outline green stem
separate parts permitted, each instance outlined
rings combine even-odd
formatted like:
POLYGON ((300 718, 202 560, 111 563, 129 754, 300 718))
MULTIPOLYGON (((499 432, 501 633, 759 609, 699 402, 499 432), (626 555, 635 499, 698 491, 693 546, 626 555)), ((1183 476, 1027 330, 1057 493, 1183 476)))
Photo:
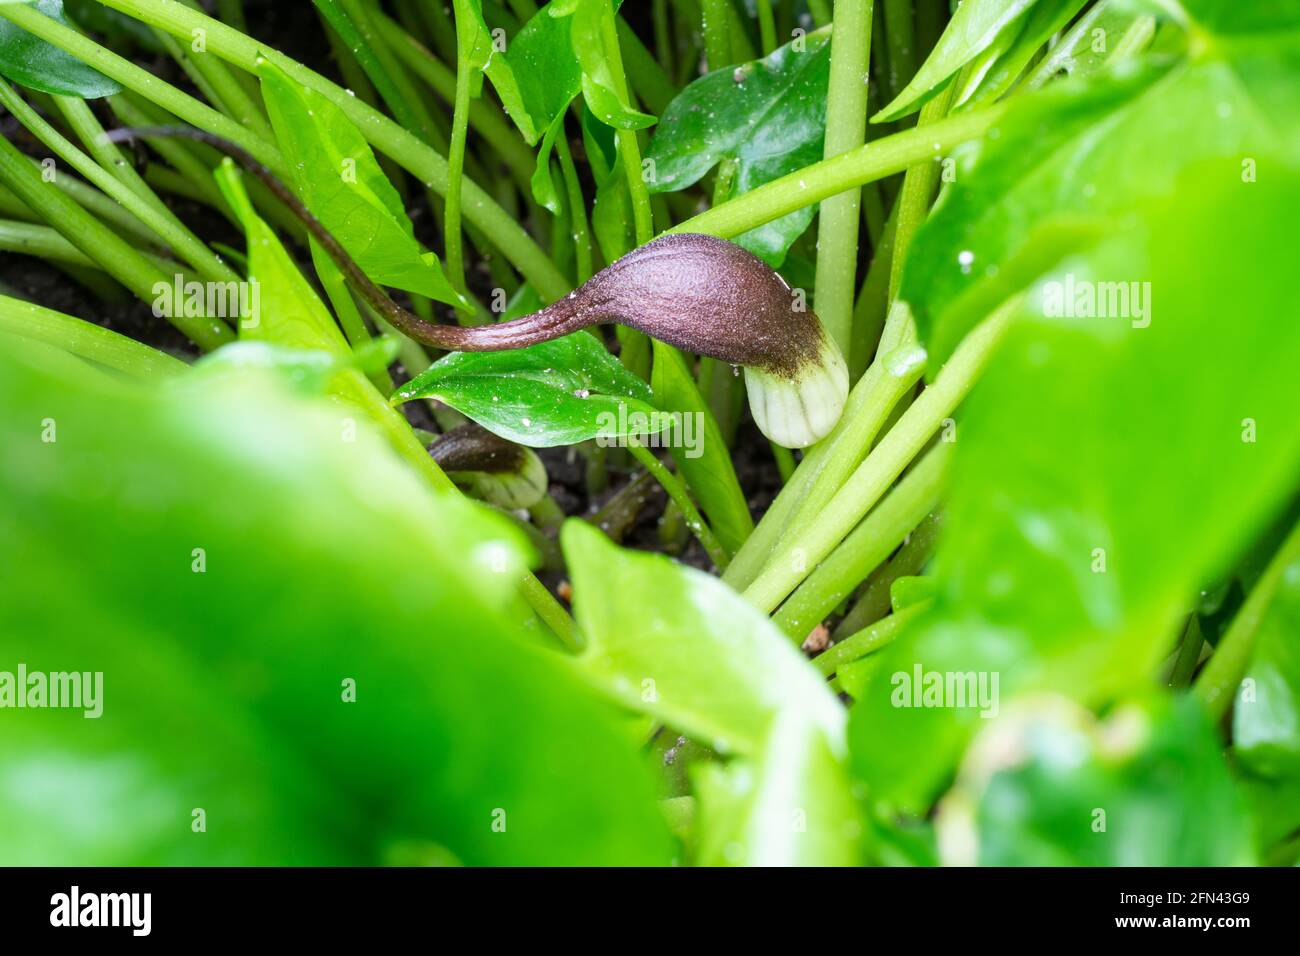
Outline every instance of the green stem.
POLYGON ((803 583, 780 608, 774 619, 789 636, 800 641, 851 593, 853 589, 890 555, 906 537, 939 502, 952 445, 942 443, 935 446, 866 517, 803 583))
POLYGON ((1168 681, 1170 687, 1183 688, 1189 685, 1198 663, 1204 642, 1198 615, 1190 614, 1179 643, 1178 651, 1168 681))
POLYGON ((1107 59, 1109 63, 1118 63, 1144 50, 1151 42, 1155 36, 1157 23, 1155 17, 1150 15, 1143 15, 1136 19, 1115 45, 1107 59))
MULTIPOLYGON (((343 274, 315 240, 309 240, 310 253, 317 275, 350 346, 355 350, 373 341, 353 294, 343 274)), ((380 368, 368 374, 371 383, 384 395, 391 394, 395 386, 387 368, 380 368)))
POLYGON ((829 436, 808 452, 793 476, 780 493, 734 560, 724 579, 738 589, 751 584, 772 556, 789 529, 824 510, 864 457, 886 423, 892 408, 914 387, 924 368, 924 353, 917 349, 906 349, 876 361, 852 389, 839 423, 829 436))
POLYGON ((560 162, 570 211, 572 239, 575 247, 577 284, 581 285, 591 278, 594 272, 593 255, 590 231, 580 179, 573 161, 567 137, 562 130, 555 140, 555 150, 560 162))
POLYGON ((788 482, 794 473, 796 466, 792 451, 774 443, 769 442, 782 482, 788 482))
POLYGON ((549 590, 530 572, 522 579, 521 588, 524 597, 540 620, 548 627, 564 647, 574 652, 580 651, 583 646, 572 618, 549 590))
POLYGON ((451 4, 445 0, 420 0, 422 7, 422 14, 426 19, 428 31, 439 56, 446 62, 454 62, 457 54, 454 23, 452 17, 451 4))
POLYGON ((676 94, 677 89, 654 57, 621 16, 615 16, 616 27, 620 45, 630 77, 631 89, 652 113, 662 114, 676 94))
MULTIPOLYGON (((450 146, 448 157, 449 168, 445 207, 444 239, 447 276, 453 287, 460 293, 465 287, 465 280, 461 228, 462 208, 461 204, 470 99, 472 69, 464 55, 458 57, 455 101, 450 146)), ((457 30, 468 29, 468 25, 461 25, 458 17, 457 30)))
POLYGON ((813 659, 812 663, 825 677, 836 673, 840 667, 853 662, 881 649, 894 641, 906 624, 917 617, 928 606, 928 602, 923 602, 892 614, 839 642, 813 659))
POLYGON ((727 552, 693 503, 685 488, 672 472, 648 449, 642 445, 634 438, 630 437, 627 446, 634 457, 652 474, 686 518, 688 526, 704 548, 710 558, 719 569, 724 569, 729 561, 727 552))
POLYGON ((1194 690, 1214 720, 1221 719, 1228 710, 1246 670, 1258 636, 1260 627, 1286 575, 1291 572, 1300 558, 1300 523, 1296 523, 1276 553, 1221 639, 1194 684, 1194 690))
POLYGON ((913 346, 906 346, 885 356, 864 375, 866 384, 846 407, 846 414, 842 419, 843 427, 836 432, 807 470, 812 485, 805 498, 792 514, 791 525, 801 524, 828 502, 828 498, 842 487, 887 425, 893 409, 910 393, 924 371, 925 357, 922 350, 913 346))
MULTIPOLYGON (((81 251, 140 298, 150 302, 154 298, 154 286, 171 284, 169 278, 138 251, 60 190, 49 188, 29 159, 4 137, 0 137, 0 181, 31 209, 81 251)), ((210 350, 235 338, 230 328, 217 319, 176 315, 168 319, 203 349, 210 350)), ((0 10, 9 11, 17 8, 0 5, 0 10)))
POLYGON ((385 103, 399 123, 416 133, 418 138, 437 149, 446 150, 446 142, 406 71, 379 34, 368 7, 360 0, 312 0, 354 53, 385 103))
POLYGON ((222 282, 239 282, 239 277, 158 200, 166 212, 160 212, 155 204, 146 201, 135 191, 80 150, 40 116, 6 83, 0 80, 0 102, 35 136, 80 174, 113 199, 151 230, 207 280, 222 282))
POLYGON ((747 588, 744 595, 753 604, 768 613, 784 600, 852 529, 875 504, 966 395, 990 359, 1021 300, 1017 297, 1004 305, 969 334, 933 382, 899 420, 821 511, 796 530, 777 550, 763 572, 747 588))
POLYGON ((732 63, 729 0, 701 0, 700 5, 702 16, 702 31, 705 41, 707 68, 710 72, 724 68, 732 63))
MULTIPOLYGON (((55 174, 54 184, 80 205, 104 222, 113 224, 123 236, 138 240, 142 247, 160 253, 165 251, 157 235, 116 202, 93 187, 72 176, 55 174)), ((7 215, 34 222, 40 218, 24 204, 6 190, 4 206, 7 215)), ((32 164, 44 171, 41 161, 31 156, 32 164)))
POLYGON ((668 0, 653 0, 652 13, 654 36, 654 45, 660 66, 666 77, 671 77, 675 73, 674 56, 674 45, 669 22, 668 0))
POLYGON ((731 54, 733 61, 738 63, 751 61, 757 58, 757 52, 754 48, 747 27, 747 21, 734 3, 729 2, 727 6, 728 20, 731 38, 731 54))
POLYGON ((174 376, 187 370, 188 366, 178 359, 117 333, 77 318, 6 296, 0 296, 0 332, 5 332, 58 347, 79 357, 143 380, 157 380, 174 376))
POLYGON ((913 0, 884 0, 884 16, 889 52, 889 74, 892 97, 905 87, 916 71, 916 40, 913 16, 913 0))
MULTIPOLYGON (((898 297, 904 262, 912 239, 929 212, 940 173, 940 157, 934 156, 934 161, 913 166, 907 170, 897 204, 898 211, 890 262, 889 302, 893 301, 898 297)), ((947 114, 954 96, 954 83, 923 106, 916 127, 919 132, 933 131, 947 114)))
POLYGON ((73 266, 97 268, 97 263, 71 243, 55 229, 42 225, 23 222, 0 220, 0 251, 25 255, 73 266))
POLYGON ((760 31, 761 54, 765 56, 771 53, 777 46, 775 24, 772 7, 772 0, 756 0, 756 6, 760 31))
MULTIPOLYGON (((899 373, 914 363, 916 332, 907 304, 897 301, 888 309, 873 363, 856 382, 836 430, 810 452, 731 565, 726 578, 737 588, 750 584, 771 555, 784 530, 814 511, 823 509, 864 456, 880 429, 888 426, 891 409, 901 412, 915 376, 909 381, 898 381, 899 373)), ((882 263, 880 249, 867 279, 875 279, 879 296, 887 298, 878 288, 884 284, 886 266, 892 282, 902 261, 898 241, 898 228, 906 206, 909 237, 928 210, 937 163, 923 163, 909 167, 904 180, 907 194, 898 201, 893 214, 889 260, 882 263)), ((934 133, 947 106, 946 101, 926 106, 914 133, 934 133)))
MULTIPOLYGON (((618 148, 627 180, 633 208, 637 244, 642 245, 654 238, 653 219, 648 187, 642 175, 640 147, 636 130, 618 129, 617 134, 618 148)), ((604 7, 601 19, 601 39, 615 94, 623 107, 630 108, 632 104, 624 70, 615 20, 610 0, 599 0, 604 7)))
POLYGON ((873 251, 877 249, 882 241, 887 218, 884 195, 879 182, 873 182, 862 186, 862 202, 863 222, 867 231, 867 241, 873 251))
POLYGON ((246 18, 243 6, 243 0, 216 0, 216 8, 219 18, 239 30, 246 30, 247 26, 246 18))
MULTIPOLYGON (((288 175, 283 159, 275 147, 251 133, 235 121, 57 21, 24 4, 0 4, 0 16, 10 20, 26 31, 70 54, 186 121, 239 144, 282 177, 288 175)), ((183 31, 168 30, 175 36, 188 37, 191 29, 220 24, 173 2, 168 5, 184 16, 194 18, 190 28, 183 31)))
POLYGON ((733 237, 853 187, 881 179, 933 158, 959 144, 983 135, 1001 119, 1009 107, 1003 102, 974 112, 959 114, 928 127, 911 129, 872 141, 854 150, 809 166, 740 195, 673 227, 668 232, 706 233, 725 238, 733 237))
MULTIPOLYGON (((232 71, 217 57, 208 56, 205 51, 191 57, 181 47, 182 58, 189 61, 215 94, 215 102, 220 103, 226 112, 256 135, 268 141, 274 141, 274 133, 265 113, 259 102, 250 94, 232 71)), ((190 8, 199 9, 198 0, 183 0, 190 8)), ((171 36, 161 31, 157 31, 160 36, 171 36)))
POLYGON ((547 493, 538 502, 529 508, 530 516, 542 530, 549 532, 557 532, 567 517, 563 510, 551 495, 547 493))
POLYGON ((166 207, 123 154, 119 146, 106 141, 104 128, 85 101, 77 97, 55 96, 51 100, 64 118, 71 130, 83 144, 95 162, 159 214, 166 213, 166 207))
POLYGON ((208 81, 207 77, 197 69, 196 65, 178 41, 170 35, 153 28, 151 32, 163 49, 180 67, 203 98, 228 116, 232 113, 218 93, 208 81))
MULTIPOLYGON (((865 79, 869 63, 873 0, 835 0, 827 107, 824 159, 830 159, 863 146, 865 140, 868 88, 865 79)), ((822 201, 819 216, 814 302, 823 324, 842 351, 847 361, 851 361, 852 342, 851 325, 855 293, 860 215, 860 186, 856 186, 822 201)))
POLYGON ((935 511, 910 532, 903 545, 889 562, 869 577, 858 601, 834 630, 837 638, 853 633, 880 619, 890 610, 890 590, 894 581, 901 577, 919 574, 932 554, 941 522, 940 512, 935 511))
MULTIPOLYGON (((491 148, 495 156, 506 164, 518 184, 529 196, 534 160, 531 152, 514 130, 499 107, 484 98, 470 100, 469 124, 491 148)), ((445 65, 430 51, 402 29, 400 25, 381 13, 374 18, 381 34, 399 59, 418 77, 431 87, 444 102, 454 105, 457 92, 456 73, 445 65)))
POLYGON ((885 224, 857 298, 853 316, 853 346, 850 367, 850 380, 856 382, 881 353, 879 347, 888 311, 888 297, 893 248, 895 240, 899 206, 896 202, 885 224))

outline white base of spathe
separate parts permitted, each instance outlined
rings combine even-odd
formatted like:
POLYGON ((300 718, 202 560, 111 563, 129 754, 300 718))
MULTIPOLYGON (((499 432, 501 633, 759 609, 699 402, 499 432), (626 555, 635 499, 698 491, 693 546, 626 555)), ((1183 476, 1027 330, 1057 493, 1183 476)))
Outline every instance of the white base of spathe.
POLYGON ((807 364, 793 381, 758 369, 746 368, 745 375, 751 412, 760 430, 774 443, 789 448, 803 448, 813 444, 829 434, 841 416, 849 390, 848 370, 842 354, 834 342, 826 338, 820 362, 807 364))

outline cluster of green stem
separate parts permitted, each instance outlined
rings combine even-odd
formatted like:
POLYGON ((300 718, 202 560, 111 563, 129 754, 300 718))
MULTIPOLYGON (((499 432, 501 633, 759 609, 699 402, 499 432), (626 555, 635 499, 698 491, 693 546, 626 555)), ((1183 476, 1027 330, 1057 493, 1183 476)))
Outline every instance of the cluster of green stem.
MULTIPOLYGON (((377 151, 442 198, 449 274, 463 288, 462 222, 503 256, 548 301, 566 294, 573 282, 470 173, 464 145, 470 126, 492 146, 521 186, 529 179, 531 158, 496 106, 469 97, 470 79, 462 61, 454 73, 397 23, 358 0, 323 4, 330 24, 356 26, 360 48, 374 53, 359 75, 396 115, 392 120, 365 100, 243 33, 237 5, 225 4, 225 22, 208 17, 191 2, 171 0, 101 0, 105 5, 155 28, 209 103, 194 98, 76 32, 22 5, 4 5, 0 15, 121 83, 127 91, 114 108, 137 121, 173 117, 232 141, 283 177, 284 161, 249 85, 263 56, 343 110, 377 151), (449 138, 444 137, 408 84, 416 76, 454 106, 449 138), (184 53, 196 31, 203 31, 208 56, 184 53)), ((873 508, 969 390, 1006 323, 997 316, 976 332, 915 404, 906 408, 924 364, 906 308, 896 304, 887 315, 876 356, 854 388, 842 423, 796 467, 786 458, 787 489, 733 557, 691 501, 692 475, 685 486, 644 448, 632 452, 663 484, 726 578, 763 609, 773 611, 797 589, 798 601, 777 617, 793 635, 862 567, 862 556, 900 539, 935 506, 942 472, 939 454, 928 457, 874 513, 873 508), (806 576, 824 559, 852 571, 806 576), (873 534, 850 534, 870 511, 873 534)), ((906 170, 903 192, 890 223, 889 299, 894 299, 902 256, 933 195, 935 159, 960 142, 980 136, 1000 119, 1002 106, 946 118, 943 97, 923 113, 919 127, 866 143, 864 125, 873 3, 869 0, 837 0, 825 160, 671 226, 669 230, 732 237, 813 203, 823 203, 816 293, 819 310, 846 353, 853 346, 860 187, 906 170)), ((129 213, 137 230, 157 237, 156 253, 139 253, 64 192, 40 188, 34 167, 6 142, 0 146, 0 169, 8 189, 59 232, 10 232, 10 243, 40 243, 81 265, 95 263, 141 297, 163 276, 167 251, 202 278, 230 280, 231 269, 169 212, 150 187, 99 140, 92 115, 77 101, 59 105, 87 152, 65 139, 7 87, 0 86, 0 99, 52 151, 129 213)), ((618 156, 626 177, 638 245, 654 239, 656 213, 641 173, 642 142, 636 130, 617 131, 618 156)), ((603 0, 601 39, 617 95, 629 109, 636 105, 624 71, 623 54, 659 66, 620 23, 609 0, 603 0)), ((578 281, 593 271, 580 185, 563 135, 556 144, 578 250, 578 281)), ((704 3, 704 35, 709 62, 728 63, 747 51, 722 4, 704 3)), ((667 403, 690 411, 719 412, 733 383, 718 391, 725 376, 712 376, 705 396, 689 375, 676 375, 667 403)), ((214 348, 234 335, 220 322, 176 320, 201 347, 214 348)), ((200 193, 211 190, 197 156, 176 151, 174 164, 200 193)), ((758 3, 763 52, 776 44, 771 6, 758 3)), ((684 362, 675 349, 655 342, 655 364, 684 362)), ((673 87, 663 82, 637 92, 649 107, 673 87)), ((544 600, 533 603, 559 631, 572 632, 544 600)), ((351 340, 365 332, 358 314, 340 315, 351 340)), ((828 3, 811 6, 817 23, 830 22, 828 3)), ((418 447, 393 434, 414 462, 418 447)), ((420 470, 436 469, 420 451, 420 470)), ((335 306, 349 303, 335 288, 335 306)))

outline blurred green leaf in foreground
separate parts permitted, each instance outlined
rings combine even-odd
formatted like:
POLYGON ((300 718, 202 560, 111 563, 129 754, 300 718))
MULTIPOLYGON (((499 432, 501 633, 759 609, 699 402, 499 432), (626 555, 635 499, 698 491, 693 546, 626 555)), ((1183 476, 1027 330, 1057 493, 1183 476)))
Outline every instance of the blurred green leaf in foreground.
POLYGON ((90 719, 75 709, 0 709, 0 864, 288 864, 457 861, 469 864, 653 864, 670 862, 672 843, 653 801, 654 785, 614 712, 528 634, 515 595, 525 553, 508 526, 456 496, 433 497, 354 416, 350 406, 295 394, 258 369, 186 373, 161 386, 127 383, 46 346, 5 340, 0 364, 0 670, 102 672, 102 716, 90 719))

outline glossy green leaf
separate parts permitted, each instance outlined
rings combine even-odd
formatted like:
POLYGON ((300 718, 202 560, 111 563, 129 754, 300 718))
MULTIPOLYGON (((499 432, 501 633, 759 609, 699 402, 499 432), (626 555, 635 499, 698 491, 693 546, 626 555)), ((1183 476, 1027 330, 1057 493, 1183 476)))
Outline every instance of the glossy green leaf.
MULTIPOLYGON (((524 112, 524 120, 516 120, 529 143, 535 143, 541 137, 536 167, 532 181, 533 198, 556 214, 560 207, 557 189, 551 175, 550 162, 556 137, 564 134, 564 119, 570 103, 584 90, 584 65, 580 62, 573 34, 575 19, 572 10, 560 12, 562 8, 551 2, 536 13, 510 42, 505 57, 517 79, 524 112)), ((584 53, 590 65, 600 69, 608 77, 602 45, 597 35, 593 51, 584 53)), ((616 101, 613 108, 620 114, 626 112, 616 101)), ((589 36, 580 41, 589 46, 593 43, 589 36)), ((621 7, 621 0, 614 0, 614 9, 621 7)), ((596 176, 599 189, 603 177, 596 176)), ((583 29, 590 30, 589 20, 583 29)), ((511 109, 514 118, 520 115, 511 109)), ((633 112, 630 117, 642 116, 633 112)))
POLYGON ((453 0, 456 20, 459 57, 470 69, 482 71, 492 83, 501 99, 503 107, 516 123, 528 143, 535 143, 538 137, 538 128, 534 126, 521 89, 509 60, 497 45, 497 39, 484 21, 481 0, 453 0))
POLYGON ((592 227, 602 254, 607 261, 612 262, 624 255, 636 245, 633 227, 634 218, 628 182, 619 159, 619 150, 615 131, 596 118, 584 102, 581 109, 581 121, 584 146, 596 185, 591 214, 592 227))
POLYGON ((532 447, 566 445, 597 438, 613 440, 625 435, 654 435, 668 424, 656 409, 648 386, 625 370, 595 336, 582 332, 517 350, 482 353, 451 353, 401 388, 392 398, 395 404, 423 397, 442 401, 504 439, 532 447))
POLYGON ((969 329, 1008 295, 1024 288, 1067 255, 1126 227, 1131 206, 1145 198, 1169 196, 1181 170, 1194 163, 1220 159, 1238 164, 1238 182, 1254 175, 1263 155, 1294 155, 1300 148, 1300 110, 1292 93, 1300 46, 1294 39, 1246 39, 1205 48, 1196 59, 1131 66, 1084 83, 1066 81, 1020 101, 980 145, 960 153, 955 179, 935 211, 918 232, 909 255, 901 295, 910 303, 932 355, 945 358, 969 329), (1141 164, 1130 161, 1135 150, 1144 156, 1141 164))
POLYGON ((974 61, 969 79, 962 89, 957 91, 956 106, 968 106, 994 100, 1008 91, 1023 74, 1026 68, 1048 40, 1070 23, 1085 4, 1087 0, 1038 0, 999 33, 997 40, 974 61))
POLYGON ((922 665, 929 672, 999 674, 1003 694, 1044 686, 1090 702, 1150 677, 1205 581, 1222 577, 1281 508, 1300 474, 1300 384, 1291 372, 1300 360, 1300 313, 1289 289, 1288 254, 1274 238, 1300 211, 1300 196, 1289 185, 1296 172, 1264 154, 1274 177, 1244 184, 1236 160, 1198 166, 1170 185, 1174 199, 1132 209, 1127 230, 1068 263, 1031 293, 994 361, 968 401, 953 467, 947 526, 934 566, 938 592, 934 613, 884 652, 890 657, 855 707, 851 730, 861 773, 880 790, 912 806, 924 806, 978 720, 972 709, 891 707, 890 677, 922 665), (1147 318, 1045 316, 1054 286, 1097 287, 1100 282, 1135 282, 1147 318))
POLYGON ((1036 86, 1059 75, 1082 78, 1103 70, 1117 46, 1147 15, 1126 0, 1101 0, 1088 9, 1076 20, 1058 43, 1054 45, 1034 67, 1031 85, 1036 86))
POLYGON ((378 164, 364 136, 345 114, 324 96, 294 81, 271 61, 263 60, 258 67, 264 99, 279 143, 293 174, 295 191, 376 283, 413 292, 454 305, 462 301, 445 277, 436 256, 422 251, 398 194, 378 164))
MULTIPOLYGON (((338 830, 365 826, 357 808, 333 800, 325 778, 298 752, 235 704, 227 688, 173 642, 151 639, 155 625, 145 625, 110 600, 81 590, 82 579, 61 569, 56 549, 32 536, 31 523, 6 517, 2 561, 23 560, 22 582, 7 574, 0 630, 0 693, 6 729, 0 748, 0 861, 5 865, 354 865, 374 861, 375 850, 338 830), (31 673, 81 672, 82 692, 94 691, 96 706, 67 710, 16 710, 6 676, 16 680, 19 664, 31 673), (86 605, 51 614, 39 604, 72 585, 86 605), (208 832, 194 832, 199 809, 208 832)), ((40 524, 54 523, 43 500, 40 524)), ((31 383, 24 371, 17 381, 31 383)))
MULTIPOLYGON (((532 181, 533 198, 557 215, 561 206, 550 163, 556 137, 563 136, 567 107, 579 93, 583 93, 584 126, 593 123, 609 133, 612 127, 639 129, 652 124, 655 118, 624 107, 610 87, 612 80, 600 27, 601 3, 561 6, 551 3, 532 17, 509 47, 508 57, 521 81, 521 93, 535 129, 543 131, 532 181)), ((626 249, 625 244, 611 245, 616 226, 630 220, 630 206, 620 168, 617 179, 592 162, 598 191, 592 219, 603 249, 626 249)), ((615 0, 614 10, 621 6, 621 0, 615 0)))
POLYGON ((561 541, 573 583, 575 616, 589 644, 576 664, 589 679, 623 704, 704 741, 720 752, 756 756, 763 750, 777 714, 792 710, 820 733, 837 753, 842 739, 845 712, 818 674, 769 619, 714 577, 659 556, 620 549, 601 532, 578 519, 565 524, 561 541))
POLYGON ((613 128, 634 130, 647 128, 657 122, 656 118, 625 106, 616 90, 616 82, 608 60, 619 52, 606 47, 604 21, 614 7, 610 0, 577 0, 574 6, 570 31, 570 43, 581 70, 581 89, 587 106, 600 121, 613 128))
MULTIPOLYGON (((0 75, 18 84, 47 93, 93 99, 114 95, 122 91, 120 84, 105 76, 71 55, 36 37, 0 15, 0 75)), ((0 0, 0 6, 15 2, 26 2, 41 13, 67 26, 62 0, 0 0)))
MULTIPOLYGON (((830 58, 829 34, 816 33, 784 45, 764 59, 710 73, 693 82, 670 103, 645 155, 653 173, 648 185, 652 192, 673 192, 692 186, 721 161, 735 161, 735 174, 731 191, 720 200, 741 194, 822 159, 830 58)), ((809 206, 732 239, 775 267, 781 265, 791 244, 808 228, 817 207, 809 206)))
POLYGON ((569 104, 581 91, 581 69, 570 43, 571 18, 551 16, 549 8, 545 7, 530 19, 509 44, 505 56, 520 80, 521 93, 533 127, 538 130, 548 129, 567 109, 569 104))
POLYGON ((1209 723, 1195 701, 1185 697, 1179 700, 1159 699, 1120 707, 1103 722, 1059 697, 1042 699, 986 729, 973 745, 955 788, 939 807, 938 832, 942 863, 951 865, 1016 866, 1235 866, 1253 863, 1252 833, 1243 798, 1236 790, 1209 723))
MULTIPOLYGON (((566 111, 570 103, 582 90, 582 67, 577 58, 571 37, 573 21, 569 14, 555 15, 556 4, 544 5, 509 43, 505 56, 519 80, 522 98, 536 130, 545 130, 566 111)), ((615 0, 615 9, 621 6, 621 0, 615 0)))
POLYGON ((886 122, 895 120, 917 110, 963 67, 996 41, 1003 30, 1017 28, 1017 19, 1039 0, 965 0, 957 8, 935 47, 909 83, 891 103, 872 117, 872 122, 886 122))
POLYGON ((530 183, 533 196, 536 201, 555 215, 559 215, 563 207, 561 202, 559 190, 552 175, 551 162, 556 137, 564 135, 564 114, 555 119, 547 128, 540 144, 535 168, 530 183))
POLYGON ((726 766, 700 764, 695 773, 699 807, 696 831, 700 836, 695 863, 707 866, 852 866, 861 862, 861 843, 864 830, 860 808, 851 791, 849 780, 822 733, 796 710, 786 710, 775 719, 761 756, 754 760, 738 760, 726 766))
POLYGON ((454 495, 434 496, 366 428, 342 440, 337 406, 290 391, 262 373, 216 379, 186 376, 157 388, 79 382, 52 374, 7 345, 0 353, 0 498, 0 566, 24 570, 0 576, 0 659, 11 666, 104 673, 102 717, 85 720, 79 711, 5 710, 0 749, 0 857, 5 863, 382 863, 397 845, 438 847, 466 864, 666 864, 672 851, 649 776, 614 712, 522 628, 516 588, 525 552, 511 525, 454 495), (206 833, 191 830, 195 808, 206 810, 206 833), (42 419, 57 423, 56 441, 42 441, 42 419), (77 541, 78 560, 68 562, 68 541, 77 541))
POLYGON ((239 327, 241 338, 261 341, 297 349, 322 350, 343 356, 349 354, 347 344, 328 310, 292 260, 274 232, 257 214, 247 196, 240 174, 229 159, 215 173, 223 195, 245 227, 249 264, 249 279, 245 286, 247 294, 243 296, 239 327))
POLYGON ((1234 754, 1243 766, 1260 776, 1300 781, 1300 560, 1292 562, 1282 570, 1278 589, 1259 627, 1254 652, 1233 709, 1234 754))

